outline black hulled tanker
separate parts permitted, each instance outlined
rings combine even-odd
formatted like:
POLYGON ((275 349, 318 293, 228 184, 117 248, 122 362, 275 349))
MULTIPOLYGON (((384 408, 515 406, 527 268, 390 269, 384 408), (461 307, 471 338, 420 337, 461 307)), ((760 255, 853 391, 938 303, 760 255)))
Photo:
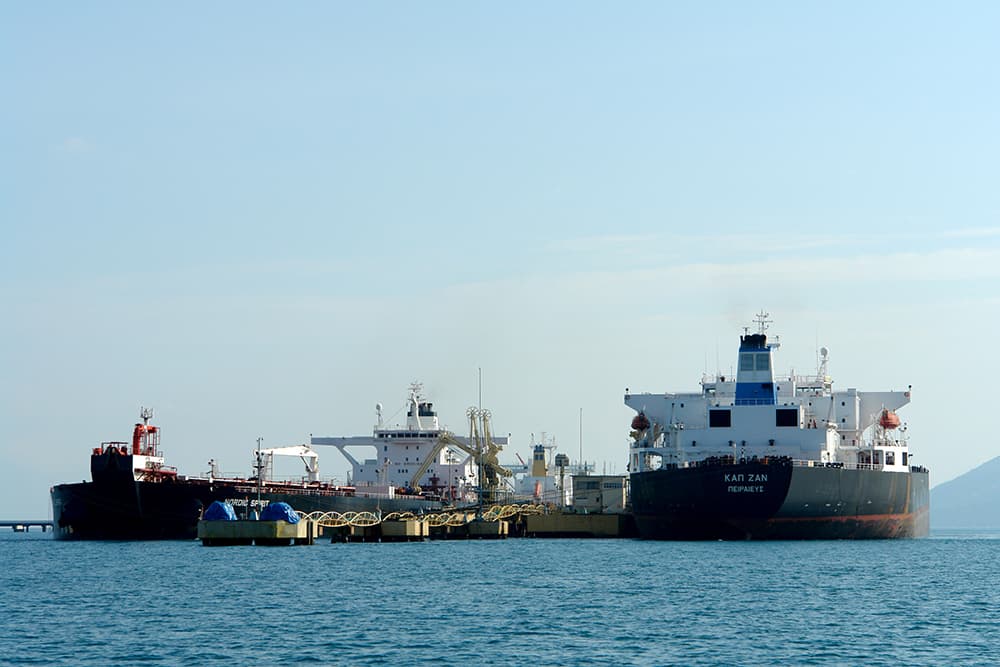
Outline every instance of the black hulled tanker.
POLYGON ((444 505, 439 500, 417 495, 393 494, 389 497, 354 488, 323 483, 317 479, 300 482, 259 481, 255 478, 182 477, 172 468, 165 466, 159 448, 159 427, 148 424, 153 412, 144 409, 142 423, 135 424, 132 443, 106 442, 91 452, 91 481, 57 485, 51 488, 54 534, 57 539, 101 540, 194 539, 203 510, 216 500, 229 502, 243 518, 272 502, 286 502, 300 512, 412 512, 439 509, 444 505))
POLYGON ((633 474, 631 478, 632 501, 640 536, 649 539, 846 539, 916 537, 927 535, 929 526, 929 488, 927 472, 886 472, 835 467, 794 465, 792 460, 724 461, 699 462, 687 468, 672 468, 633 474))
POLYGON ((773 354, 778 345, 766 341, 766 314, 758 317, 760 333, 741 336, 737 378, 705 377, 699 393, 673 394, 626 394, 625 402, 639 413, 632 422, 633 443, 630 455, 631 502, 640 536, 649 539, 857 539, 927 536, 929 529, 929 476, 925 469, 911 465, 906 437, 895 411, 910 401, 910 392, 833 391, 827 372, 826 349, 817 376, 773 377, 773 354))
POLYGON ((442 502, 423 497, 399 495, 379 498, 350 487, 338 487, 325 484, 310 486, 280 482, 263 482, 259 499, 255 479, 209 480, 205 478, 177 478, 158 481, 123 480, 119 483, 101 482, 85 482, 56 485, 51 490, 55 539, 86 540, 132 540, 195 539, 201 513, 216 500, 227 502, 234 507, 241 518, 274 502, 285 502, 300 512, 410 512, 431 511, 442 508, 442 502))

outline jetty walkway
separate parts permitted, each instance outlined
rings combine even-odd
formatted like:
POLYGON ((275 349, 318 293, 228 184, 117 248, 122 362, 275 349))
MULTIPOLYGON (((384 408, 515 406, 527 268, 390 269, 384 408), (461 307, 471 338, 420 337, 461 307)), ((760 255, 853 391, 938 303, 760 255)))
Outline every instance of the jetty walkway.
POLYGON ((31 527, 40 527, 44 533, 53 527, 53 522, 50 520, 0 520, 0 528, 6 527, 10 527, 16 532, 28 532, 31 527))

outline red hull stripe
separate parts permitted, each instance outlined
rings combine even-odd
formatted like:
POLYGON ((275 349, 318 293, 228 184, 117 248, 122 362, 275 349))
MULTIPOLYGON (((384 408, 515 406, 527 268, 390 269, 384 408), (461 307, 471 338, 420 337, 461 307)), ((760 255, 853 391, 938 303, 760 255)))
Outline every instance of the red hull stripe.
POLYGON ((770 521, 776 523, 823 522, 821 523, 854 521, 865 522, 898 521, 911 520, 926 513, 928 508, 924 507, 916 512, 891 514, 850 515, 838 516, 806 517, 772 517, 770 521))

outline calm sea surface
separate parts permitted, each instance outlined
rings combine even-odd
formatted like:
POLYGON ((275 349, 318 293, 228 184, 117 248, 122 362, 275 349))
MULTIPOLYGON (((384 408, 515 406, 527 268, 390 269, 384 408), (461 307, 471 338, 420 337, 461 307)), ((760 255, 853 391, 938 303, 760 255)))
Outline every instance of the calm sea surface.
POLYGON ((940 533, 922 541, 665 543, 618 540, 530 540, 380 544, 319 544, 309 547, 268 548, 254 547, 206 548, 195 542, 139 543, 69 543, 52 541, 47 533, 17 534, 0 531, 0 664, 114 665, 119 664, 182 665, 372 664, 509 665, 641 664, 656 665, 994 665, 1000 663, 1000 534, 940 533))

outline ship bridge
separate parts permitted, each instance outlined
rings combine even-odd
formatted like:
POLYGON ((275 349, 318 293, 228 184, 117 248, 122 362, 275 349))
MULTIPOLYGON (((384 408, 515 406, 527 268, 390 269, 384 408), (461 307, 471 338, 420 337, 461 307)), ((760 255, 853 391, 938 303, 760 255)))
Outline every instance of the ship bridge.
POLYGON ((892 461, 895 465, 903 458, 905 427, 891 443, 901 453, 892 457, 861 454, 872 448, 881 415, 886 411, 893 413, 910 402, 910 390, 863 392, 853 388, 836 391, 827 372, 828 352, 824 347, 819 372, 814 376, 787 375, 777 378, 774 372, 774 357, 778 342, 769 342, 762 325, 760 333, 741 335, 736 377, 702 377, 701 392, 677 393, 633 393, 626 389, 624 403, 640 414, 633 423, 633 467, 639 465, 638 453, 647 451, 663 457, 665 461, 680 464, 712 457, 787 457, 797 460, 851 464, 892 461))
POLYGON ((387 426, 384 422, 381 404, 376 405, 376 424, 371 435, 359 436, 312 437, 310 443, 315 446, 331 446, 336 448, 352 466, 351 485, 372 488, 389 494, 396 488, 418 489, 457 499, 466 497, 480 487, 480 481, 486 484, 497 477, 502 467, 491 462, 497 451, 508 444, 508 436, 492 436, 489 411, 470 407, 466 412, 470 425, 469 437, 456 435, 441 426, 432 404, 421 396, 421 384, 415 383, 410 386, 406 425, 387 426))

